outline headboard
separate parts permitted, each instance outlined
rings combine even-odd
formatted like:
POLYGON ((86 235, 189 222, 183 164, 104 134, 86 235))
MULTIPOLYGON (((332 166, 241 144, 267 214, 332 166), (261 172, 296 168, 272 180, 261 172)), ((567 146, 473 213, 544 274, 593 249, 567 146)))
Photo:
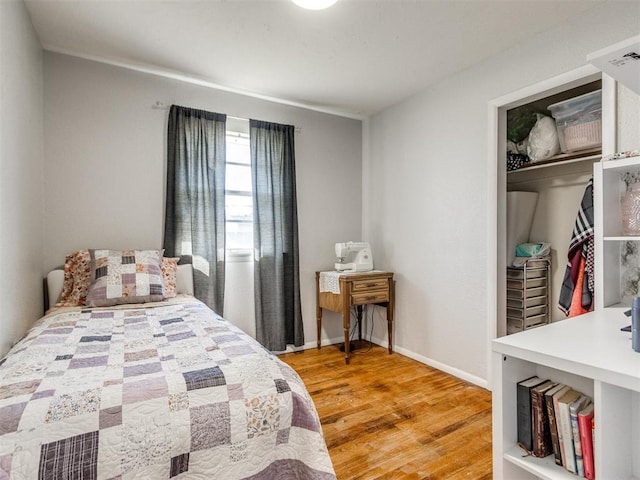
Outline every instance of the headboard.
MULTIPOLYGON (((59 301, 62 292, 64 280, 64 269, 55 269, 48 273, 46 277, 46 294, 48 301, 45 310, 59 301)), ((176 289, 178 294, 188 294, 193 295, 194 292, 192 264, 177 265, 176 280, 176 289)))

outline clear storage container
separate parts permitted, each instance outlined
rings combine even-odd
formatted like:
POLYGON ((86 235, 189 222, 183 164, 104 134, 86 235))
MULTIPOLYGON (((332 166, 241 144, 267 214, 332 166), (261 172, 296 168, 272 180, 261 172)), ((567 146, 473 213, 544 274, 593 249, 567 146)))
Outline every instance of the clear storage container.
POLYGON ((602 114, 601 89, 586 94, 553 104, 548 107, 556 121, 561 151, 567 153, 587 149, 593 149, 601 146, 601 120, 602 114))

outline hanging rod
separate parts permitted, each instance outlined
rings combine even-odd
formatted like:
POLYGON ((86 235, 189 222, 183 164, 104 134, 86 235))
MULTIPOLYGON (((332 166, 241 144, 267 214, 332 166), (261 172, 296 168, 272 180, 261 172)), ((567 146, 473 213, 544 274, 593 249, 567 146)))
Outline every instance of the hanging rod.
MULTIPOLYGON (((152 109, 156 109, 165 110, 171 107, 163 102, 157 101, 152 105, 152 109)), ((235 120, 248 121, 250 120, 248 118, 238 117, 230 115, 226 115, 227 117, 235 120)), ((301 132, 301 128, 296 126, 294 126, 294 128, 295 132, 299 133, 301 132)))

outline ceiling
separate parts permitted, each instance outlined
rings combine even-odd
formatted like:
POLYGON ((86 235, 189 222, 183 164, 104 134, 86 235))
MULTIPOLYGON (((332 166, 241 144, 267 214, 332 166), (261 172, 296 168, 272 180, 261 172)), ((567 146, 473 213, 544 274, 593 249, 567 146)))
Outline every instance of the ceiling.
POLYGON ((175 0, 110 0, 24 0, 36 31, 45 49, 182 78, 217 87, 354 118, 364 118, 400 101, 450 75, 561 23, 575 15, 602 4, 605 0, 384 0, 341 0, 329 9, 321 11, 304 10, 287 0, 175 0))

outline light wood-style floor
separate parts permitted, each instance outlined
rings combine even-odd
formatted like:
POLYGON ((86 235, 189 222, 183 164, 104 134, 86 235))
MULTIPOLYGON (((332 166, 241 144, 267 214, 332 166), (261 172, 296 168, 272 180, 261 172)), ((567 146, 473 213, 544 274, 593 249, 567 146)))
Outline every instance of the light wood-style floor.
POLYGON ((302 352, 280 355, 281 359, 293 367, 303 379, 316 405, 338 480, 443 479, 489 480, 492 474, 491 443, 491 396, 490 392, 396 353, 389 355, 386 349, 374 345, 368 352, 369 344, 365 343, 352 357, 350 365, 345 365, 343 352, 339 351, 338 346, 325 346, 321 350, 311 349, 302 352))

